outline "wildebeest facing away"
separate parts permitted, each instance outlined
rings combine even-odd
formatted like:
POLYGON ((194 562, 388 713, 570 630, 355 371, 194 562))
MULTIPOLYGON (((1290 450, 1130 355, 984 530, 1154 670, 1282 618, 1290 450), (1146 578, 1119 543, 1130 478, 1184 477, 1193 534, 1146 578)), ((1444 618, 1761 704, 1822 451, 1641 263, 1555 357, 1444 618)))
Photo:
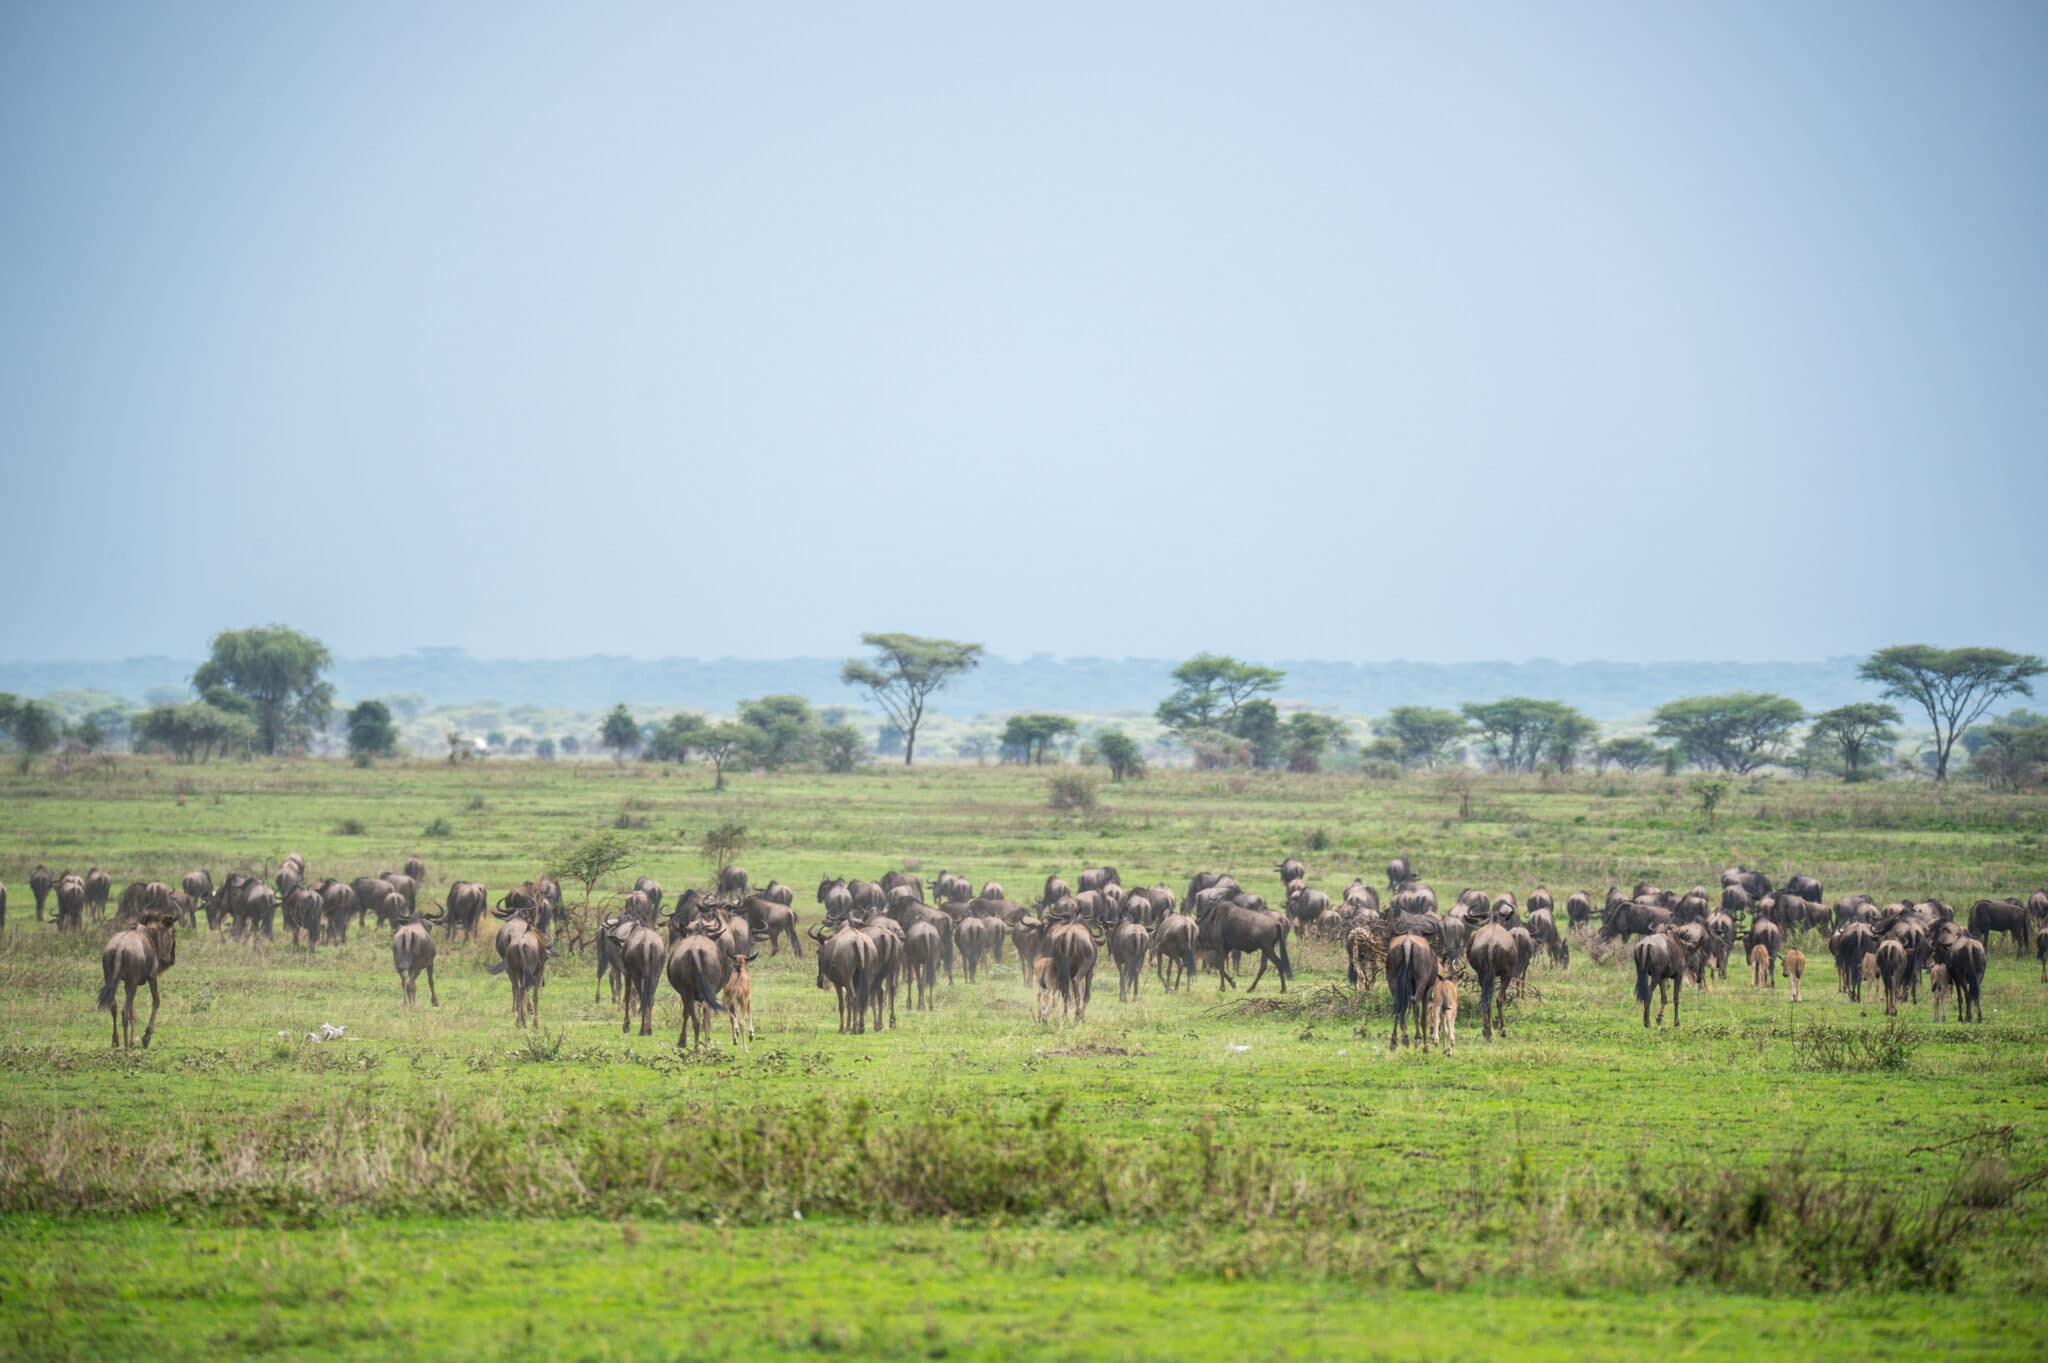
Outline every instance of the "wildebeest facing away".
POLYGON ((683 1023, 677 1039, 677 1049, 685 1049, 694 1030, 696 1044, 708 1044, 708 1028, 713 1013, 726 1011, 720 997, 728 973, 725 955, 705 919, 690 923, 669 945, 666 963, 667 979, 683 1001, 683 1023))
POLYGON ((817 946, 817 987, 821 990, 829 986, 836 990, 839 1007, 839 1032, 844 1033, 865 1033, 869 991, 872 986, 876 954, 873 942, 847 920, 841 919, 811 930, 810 934, 817 946))
MULTIPOLYGON (((748 920, 752 932, 770 946, 772 956, 779 955, 782 941, 786 940, 791 951, 801 960, 803 954, 800 944, 797 916, 787 901, 769 898, 765 892, 748 896, 742 903, 741 910, 748 920)), ((786 895, 788 887, 782 887, 786 895)))
POLYGON ((481 882, 458 880, 452 884, 444 902, 443 911, 452 929, 474 941, 479 922, 488 904, 488 891, 481 882))
POLYGON ((1475 929, 1466 949, 1466 960, 1478 976, 1484 1037, 1490 1041, 1496 1029, 1505 1037, 1504 1003, 1508 987, 1517 972, 1519 963, 1516 945, 1508 929, 1496 921, 1490 921, 1475 929))
POLYGON ((108 873, 95 866, 90 868, 84 879, 86 902, 93 910, 96 919, 104 918, 111 889, 111 878, 108 873))
POLYGON ((44 921, 45 904, 51 890, 56 882, 55 878, 45 865, 39 864, 30 872, 29 883, 36 908, 37 922, 44 921))
POLYGON ((54 887, 57 901, 56 926, 58 932, 81 931, 86 898, 84 878, 72 873, 67 873, 58 879, 54 887))
POLYGON ((117 1048, 134 1048, 135 998, 137 989, 146 983, 150 991, 151 1012, 141 1040, 142 1048, 149 1047, 160 1002, 159 979, 175 962, 176 915, 168 912, 147 912, 130 928, 112 935, 102 952, 103 986, 98 996, 97 1007, 114 1015, 112 1045, 117 1048), (118 1014, 115 1007, 116 992, 125 986, 126 998, 118 1014))
MULTIPOLYGON (((397 926, 391 942, 394 966, 401 983, 403 1007, 409 1010, 416 1007, 417 976, 423 971, 428 979, 431 1005, 439 1007, 433 971, 436 948, 429 926, 445 922, 444 918, 415 914, 410 915, 397 926)), ((312 891, 301 888, 293 893, 311 895, 318 902, 312 891)))
POLYGON ((523 1028, 527 1025, 529 1001, 534 1025, 539 1026, 538 1008, 550 946, 546 934, 524 916, 524 910, 492 909, 493 914, 505 920, 496 935, 495 946, 501 958, 498 964, 490 967, 490 973, 506 975, 512 988, 516 1026, 523 1028))
POLYGON ((1642 1005, 1644 1027, 1651 1027, 1649 1003, 1653 992, 1658 1000, 1657 1021, 1661 1025, 1664 1013, 1666 983, 1670 985, 1673 1028, 1679 1027, 1679 997, 1686 971, 1685 954, 1680 943, 1667 933, 1653 933, 1635 944, 1632 953, 1636 968, 1635 994, 1642 1005))
POLYGON ((1393 939, 1387 948, 1385 965, 1394 1017, 1388 1048, 1392 1052, 1406 1040, 1411 1011, 1413 1015, 1415 1041, 1424 1041, 1427 1034, 1427 1011, 1438 976, 1438 961, 1427 940, 1413 934, 1404 934, 1393 939))
POLYGON ((1113 932, 1110 943, 1111 956, 1119 969, 1119 1001, 1136 1000, 1139 995, 1144 963, 1150 947, 1150 933, 1142 923, 1127 921, 1117 925, 1113 932))
POLYGON ((1153 948, 1156 968, 1163 990, 1173 993, 1194 973, 1198 928, 1193 918, 1174 911, 1160 918, 1153 948))

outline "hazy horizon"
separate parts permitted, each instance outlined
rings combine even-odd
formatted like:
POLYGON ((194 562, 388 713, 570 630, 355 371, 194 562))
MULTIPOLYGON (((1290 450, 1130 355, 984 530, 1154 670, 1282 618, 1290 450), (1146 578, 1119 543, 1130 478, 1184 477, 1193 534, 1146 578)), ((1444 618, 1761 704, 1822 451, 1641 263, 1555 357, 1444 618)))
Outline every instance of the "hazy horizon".
POLYGON ((1261 659, 1767 661, 1848 657, 1907 640, 2040 650, 2048 409, 2048 147, 2048 11, 2037 5, 1077 6, 704 7, 625 2, 558 10, 458 4, 12 4, 0 19, 0 440, 0 487, 16 538, 0 603, 6 660, 198 657, 215 631, 282 621, 357 659, 452 643, 482 658, 850 657, 867 629, 973 639, 1002 657, 1177 658, 1208 649, 1261 659))

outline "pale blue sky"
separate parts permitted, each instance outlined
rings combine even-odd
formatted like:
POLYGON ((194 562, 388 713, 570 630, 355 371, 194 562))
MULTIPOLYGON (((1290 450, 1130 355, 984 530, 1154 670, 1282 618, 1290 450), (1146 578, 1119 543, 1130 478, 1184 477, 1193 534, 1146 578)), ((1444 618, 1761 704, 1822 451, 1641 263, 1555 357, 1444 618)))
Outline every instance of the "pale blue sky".
POLYGON ((976 638, 1000 654, 1390 658, 1822 658, 1907 639, 2048 646, 2048 465, 2041 439, 2048 412, 2048 9, 2039 4, 871 5, 15 4, 0 19, 0 485, 8 544, 0 657, 195 656, 214 630, 280 619, 353 656, 447 643, 494 655, 832 655, 875 628, 976 638))

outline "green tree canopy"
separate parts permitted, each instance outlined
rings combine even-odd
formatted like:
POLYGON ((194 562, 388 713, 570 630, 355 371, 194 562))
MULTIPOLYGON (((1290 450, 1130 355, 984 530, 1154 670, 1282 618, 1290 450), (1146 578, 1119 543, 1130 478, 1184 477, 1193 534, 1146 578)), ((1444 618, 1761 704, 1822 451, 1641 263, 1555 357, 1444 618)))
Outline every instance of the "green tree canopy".
POLYGON ((740 703, 738 718, 740 724, 754 731, 753 749, 763 768, 777 770, 809 760, 816 751, 819 740, 819 724, 810 704, 800 696, 784 694, 740 703))
POLYGON ((1157 707, 1159 722, 1182 736, 1208 728, 1230 731, 1243 706, 1255 697, 1276 691, 1286 675, 1280 670, 1253 665, 1225 655, 1202 653, 1180 665, 1172 674, 1177 690, 1157 707))
POLYGON ((1662 756, 1662 749, 1649 738, 1638 736, 1615 738, 1601 745, 1596 752, 1600 763, 1612 763, 1630 774, 1658 763, 1662 756))
POLYGON ((1491 703, 1468 703, 1461 707, 1464 716, 1472 723, 1490 759, 1501 771, 1534 770, 1539 761, 1553 757, 1553 746, 1560 738, 1575 735, 1574 744, 1590 733, 1590 721, 1573 707, 1561 702, 1510 696, 1491 703))
POLYGON ((1349 745, 1343 721, 1332 716, 1311 712, 1298 712, 1289 717, 1284 732, 1287 766, 1291 771, 1308 772, 1319 770, 1323 757, 1333 747, 1340 750, 1349 745))
POLYGON ((317 640, 281 625, 222 632, 212 639, 210 658, 192 676, 194 688, 221 708, 232 708, 210 693, 221 690, 247 704, 254 719, 260 747, 266 753, 305 748, 314 733, 324 728, 333 705, 333 689, 322 677, 332 660, 326 647, 317 640))
POLYGON ((703 727, 695 744, 715 771, 714 789, 725 789, 727 767, 735 761, 742 760, 757 753, 758 731, 734 722, 723 722, 703 727))
POLYGON ((1056 714, 1035 713, 1010 717, 1006 724, 1000 739, 1003 748, 1017 756, 1018 761, 1033 765, 1042 764, 1050 746, 1058 737, 1075 732, 1077 724, 1071 717, 1056 714))
POLYGON ((1219 728, 1248 745, 1253 766, 1260 768, 1280 767, 1284 759, 1285 742, 1282 722, 1276 705, 1270 700, 1259 697, 1245 700, 1232 715, 1226 716, 1219 728))
POLYGON ((351 709, 346 718, 348 752, 358 763, 366 765, 375 758, 392 756, 396 754, 398 733, 388 706, 378 700, 365 700, 351 709))
POLYGON ((1400 761, 1408 766, 1432 768, 1453 757, 1457 746, 1467 735, 1470 725, 1465 716, 1454 711, 1416 706, 1394 707, 1374 725, 1375 733, 1396 742, 1400 761))
POLYGON ((653 761, 687 762, 693 752, 701 751, 707 726, 702 716, 690 713, 678 713, 670 716, 656 731, 645 747, 644 756, 653 761))
POLYGON ((912 764, 918 730, 929 695, 979 664, 983 646, 899 633, 863 634, 862 641, 875 652, 872 660, 848 659, 842 667, 842 683, 865 687, 904 735, 904 764, 912 764))
POLYGON ((1687 698, 1665 704, 1654 713, 1653 731, 1670 741, 1698 766, 1745 774, 1780 757, 1783 746, 1804 717, 1803 707, 1788 697, 1760 693, 1734 693, 1723 695, 1687 698))
POLYGON ((1107 728, 1097 734, 1094 741, 1097 751, 1105 765, 1109 766, 1112 781, 1121 782, 1129 775, 1139 772, 1143 766, 1143 760, 1138 742, 1118 728, 1107 728))
POLYGON ((20 749, 25 768, 29 760, 54 748, 59 740, 61 730, 56 716, 50 708, 35 700, 21 700, 10 695, 0 698, 0 731, 4 731, 20 749))
POLYGON ((1859 676, 1880 685, 1883 696, 1913 703, 1925 711, 1934 734, 1937 781, 1945 781, 1954 744, 1999 699, 2010 694, 2032 695, 2031 679, 2048 670, 2041 657, 1982 647, 1942 649, 1920 643, 1886 648, 1872 654, 1859 668, 1859 676))
POLYGON ((1894 726, 1901 721, 1900 712, 1891 705, 1875 702, 1861 702, 1834 708, 1815 717, 1809 735, 1811 742, 1838 751, 1848 779, 1859 780, 1865 763, 1888 752, 1898 736, 1894 726))
POLYGON ((842 774, 854 771, 868 756, 866 740, 860 730, 849 722, 826 723, 818 735, 817 745, 821 760, 828 772, 842 774))
POLYGON ((640 728, 624 704, 620 702, 606 716, 600 728, 599 741, 602 746, 612 751, 615 759, 620 761, 640 750, 643 744, 643 736, 640 728))
POLYGON ((184 761, 207 760, 217 752, 250 751, 260 741, 256 721, 247 715, 232 713, 200 701, 156 706, 144 713, 134 726, 134 736, 140 745, 168 750, 184 761))

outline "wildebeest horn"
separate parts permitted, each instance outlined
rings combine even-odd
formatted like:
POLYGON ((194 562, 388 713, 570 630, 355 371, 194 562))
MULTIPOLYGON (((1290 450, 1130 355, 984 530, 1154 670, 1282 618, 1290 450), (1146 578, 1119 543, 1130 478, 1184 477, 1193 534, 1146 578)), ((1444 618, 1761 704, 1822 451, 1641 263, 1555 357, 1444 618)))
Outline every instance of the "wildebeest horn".
POLYGON ((501 902, 499 906, 493 908, 491 911, 493 915, 502 919, 509 919, 512 915, 511 911, 507 908, 501 902))

